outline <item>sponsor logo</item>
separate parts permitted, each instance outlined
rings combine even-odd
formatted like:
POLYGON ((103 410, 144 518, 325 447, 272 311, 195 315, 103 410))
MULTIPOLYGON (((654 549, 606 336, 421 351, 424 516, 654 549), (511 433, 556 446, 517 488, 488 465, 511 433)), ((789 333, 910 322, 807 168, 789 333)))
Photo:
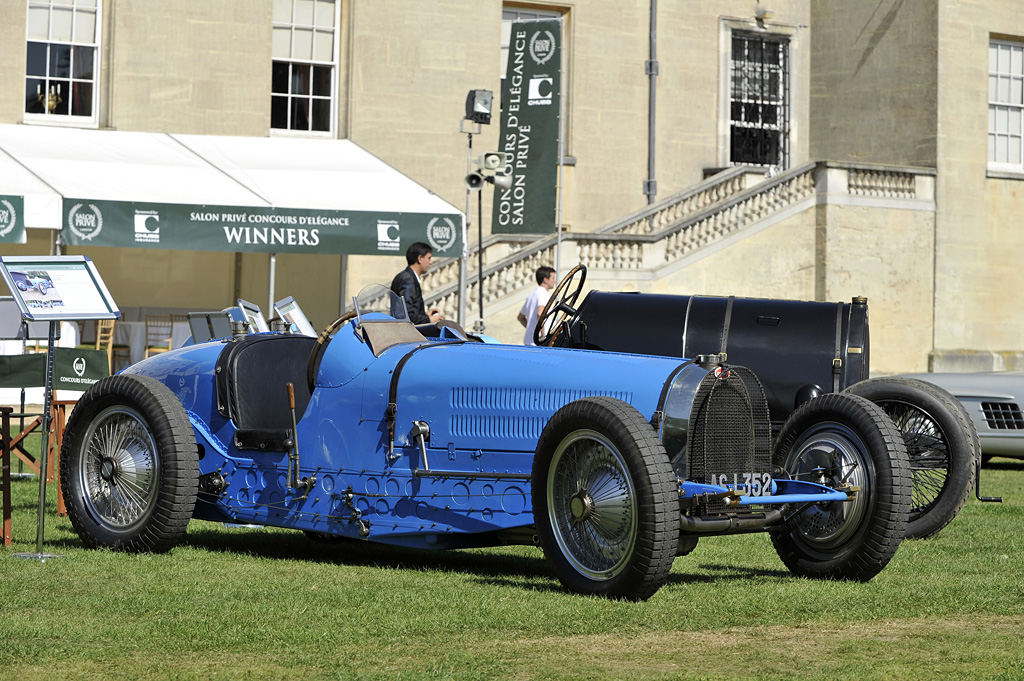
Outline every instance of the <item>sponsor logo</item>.
POLYGON ((101 211, 93 204, 88 204, 88 207, 83 209, 83 204, 79 203, 73 206, 68 214, 67 224, 71 232, 81 240, 88 241, 94 238, 101 232, 103 225, 103 219, 101 211))
POLYGON ((528 85, 528 106, 543 105, 551 105, 554 88, 554 78, 545 75, 531 78, 528 85))
POLYGON ((457 237, 457 232, 455 224, 450 218, 444 217, 435 217, 429 223, 427 229, 427 237, 432 249, 436 252, 442 253, 448 250, 455 244, 457 237))
POLYGON ((6 200, 0 200, 0 226, 0 238, 4 237, 14 229, 17 223, 17 214, 12 203, 6 200))
POLYGON ((529 48, 530 55, 536 64, 542 65, 551 59, 554 55, 556 51, 556 44, 554 35, 548 30, 536 32, 531 38, 529 48))
POLYGON ((86 362, 84 358, 78 356, 74 361, 72 366, 76 374, 80 377, 84 375, 86 367, 86 362))
POLYGON ((159 225, 160 217, 159 212, 154 210, 140 210, 136 209, 134 217, 134 222, 135 242, 140 243, 160 243, 160 229, 159 225))
POLYGON ((401 251, 400 226, 398 222, 393 220, 379 220, 377 224, 378 244, 378 251, 393 252, 401 251))

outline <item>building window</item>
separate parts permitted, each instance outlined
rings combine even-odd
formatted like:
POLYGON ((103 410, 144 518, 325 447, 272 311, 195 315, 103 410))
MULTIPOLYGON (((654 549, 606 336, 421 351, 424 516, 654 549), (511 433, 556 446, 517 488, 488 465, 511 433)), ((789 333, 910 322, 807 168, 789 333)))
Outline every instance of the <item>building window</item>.
POLYGON ((731 165, 750 164, 783 170, 789 166, 789 106, 788 60, 789 45, 787 37, 752 33, 732 32, 730 79, 730 150, 729 161, 731 165))
POLYGON ((25 120, 63 120, 76 123, 95 124, 96 118, 98 87, 96 76, 98 69, 100 10, 97 0, 28 0, 26 80, 25 85, 25 120))
POLYGON ((334 128, 338 57, 338 29, 340 18, 340 3, 335 0, 274 0, 271 128, 281 130, 333 134, 334 128))
POLYGON ((1024 170, 1024 44, 1001 41, 991 41, 989 52, 989 105, 988 160, 990 164, 1024 170))

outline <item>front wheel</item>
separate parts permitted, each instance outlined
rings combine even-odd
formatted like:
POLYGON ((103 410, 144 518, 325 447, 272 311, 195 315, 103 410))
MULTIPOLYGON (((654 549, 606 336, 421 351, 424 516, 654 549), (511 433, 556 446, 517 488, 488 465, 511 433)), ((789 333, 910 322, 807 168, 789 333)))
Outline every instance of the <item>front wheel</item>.
POLYGON ((646 600, 666 582, 676 552, 679 533, 678 487, 667 455, 652 427, 633 406, 609 397, 592 397, 575 401, 558 410, 542 432, 533 466, 533 510, 540 542, 559 580, 572 592, 632 600, 646 600))
POLYGON ((791 478, 813 482, 835 488, 856 487, 851 501, 805 504, 784 528, 771 531, 771 537, 779 557, 794 574, 816 578, 868 581, 884 568, 894 555, 905 534, 911 495, 911 486, 907 452, 900 433, 881 408, 862 397, 846 394, 828 394, 806 402, 787 420, 776 442, 773 462, 785 470, 791 478))
POLYGON ((183 538, 195 505, 198 491, 198 457, 194 434, 185 409, 166 386, 152 378, 133 375, 117 375, 101 379, 89 389, 77 404, 66 428, 60 458, 60 474, 65 502, 70 520, 83 542, 91 548, 109 548, 130 551, 167 551, 183 538))

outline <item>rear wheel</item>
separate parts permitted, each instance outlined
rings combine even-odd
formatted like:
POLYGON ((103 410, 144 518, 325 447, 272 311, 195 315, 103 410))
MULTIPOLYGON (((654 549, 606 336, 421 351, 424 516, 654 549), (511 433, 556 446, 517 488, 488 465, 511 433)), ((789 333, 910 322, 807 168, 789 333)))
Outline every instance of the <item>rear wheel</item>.
POLYGON ((969 416, 958 400, 940 387, 915 379, 899 377, 887 377, 864 381, 851 386, 846 392, 864 396, 881 407, 901 432, 908 451, 913 486, 907 538, 927 538, 937 533, 956 517, 972 491, 980 449, 976 430, 969 416))
POLYGON ((76 405, 66 429, 60 459, 61 482, 69 518, 84 543, 91 548, 110 548, 131 551, 165 551, 176 545, 184 535, 196 502, 198 487, 198 456, 192 427, 182 405, 166 386, 152 378, 133 375, 119 375, 103 379, 92 386, 76 405))
POLYGON ((676 552, 679 533, 678 489, 667 454, 650 424, 631 406, 614 398, 598 397, 577 400, 557 411, 542 432, 533 466, 533 510, 540 542, 560 581, 573 592, 633 600, 646 600, 666 582, 676 552))
POLYGON ((835 488, 850 486, 857 488, 852 501, 806 504, 784 529, 771 531, 771 538, 779 556, 794 574, 817 578, 867 581, 883 569, 895 553, 905 533, 910 497, 910 479, 906 450, 899 432, 881 409, 864 398, 846 394, 827 394, 809 401, 796 410, 783 427, 776 442, 773 461, 795 479, 814 482, 835 488))

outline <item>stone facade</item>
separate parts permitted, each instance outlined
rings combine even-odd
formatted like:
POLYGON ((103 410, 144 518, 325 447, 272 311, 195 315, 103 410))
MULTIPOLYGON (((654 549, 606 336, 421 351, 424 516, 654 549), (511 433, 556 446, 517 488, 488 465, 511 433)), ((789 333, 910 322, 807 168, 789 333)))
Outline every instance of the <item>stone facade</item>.
MULTIPOLYGON (((731 36, 736 32, 780 34, 789 39, 789 169, 817 161, 933 169, 917 181, 932 183, 933 207, 831 201, 828 195, 851 196, 850 187, 831 193, 826 169, 814 203, 672 264, 595 268, 594 281, 607 288, 839 300, 866 294, 871 303, 876 370, 925 369, 930 357, 1024 352, 1024 322, 1017 313, 1024 239, 1017 227, 1024 212, 1024 175, 987 172, 987 51, 991 36, 1024 39, 1024 15, 1017 0, 884 0, 873 4, 827 0, 658 2, 654 132, 656 201, 699 184, 709 170, 727 165, 731 36)), ((465 207, 466 136, 459 131, 466 91, 482 87, 498 92, 502 9, 500 0, 340 0, 337 131, 460 208, 465 207)), ((104 0, 99 128, 266 137, 270 132, 272 0, 176 1, 104 0)), ((567 107, 561 220, 570 234, 591 233, 649 205, 642 186, 648 178, 650 7, 649 0, 536 1, 507 4, 565 14, 567 107)), ((121 305, 221 308, 239 296, 263 303, 269 282, 267 255, 82 248, 98 265, 121 305)), ((403 257, 277 256, 277 292, 295 295, 318 327, 325 325, 363 284, 386 281, 405 265, 403 257)), ((27 0, 0 0, 0 93, 0 123, 22 123, 27 0)), ((534 281, 529 272, 519 270, 494 301, 485 296, 488 331, 505 341, 519 341, 515 312, 534 281)), ((4 253, 38 252, 52 247, 48 235, 33 233, 27 246, 4 246, 4 253)), ((473 137, 474 153, 498 148, 496 124, 473 137)), ((488 252, 491 265, 518 247, 501 245, 488 252)), ((484 236, 489 236, 490 195, 484 191, 484 236)), ((476 196, 468 216, 476 223, 476 196)), ((563 270, 576 263, 566 255, 563 270)))

